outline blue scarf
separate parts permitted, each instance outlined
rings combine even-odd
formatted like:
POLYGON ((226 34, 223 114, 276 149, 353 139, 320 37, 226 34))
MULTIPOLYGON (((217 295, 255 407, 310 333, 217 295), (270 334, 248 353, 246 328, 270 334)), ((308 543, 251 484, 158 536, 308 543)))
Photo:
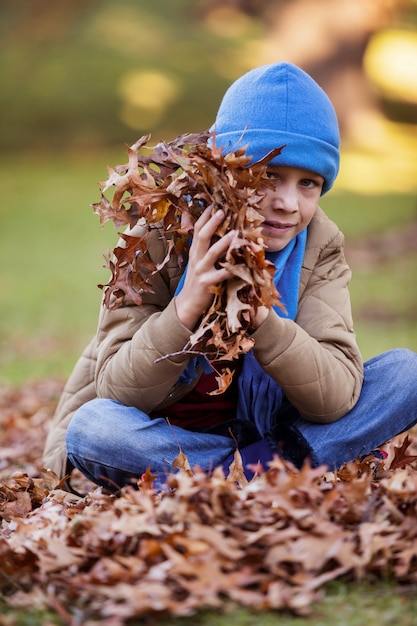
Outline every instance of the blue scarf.
MULTIPOLYGON (((277 384, 260 366, 254 356, 252 350, 244 355, 242 368, 238 382, 239 396, 237 412, 237 418, 251 421, 256 425, 262 436, 270 429, 272 415, 280 408, 283 397, 283 391, 277 384)), ((285 312, 275 305, 274 310, 279 316, 294 320, 297 314, 299 285, 307 235, 308 230, 304 229, 279 252, 266 252, 267 259, 273 262, 276 268, 274 279, 274 283, 280 295, 280 300, 285 307, 285 312)), ((197 376, 196 367, 197 361, 206 373, 212 373, 212 368, 205 357, 199 357, 191 360, 181 375, 179 380, 184 385, 188 384, 197 376)), ((177 287, 175 296, 181 291, 185 279, 186 269, 177 287)))

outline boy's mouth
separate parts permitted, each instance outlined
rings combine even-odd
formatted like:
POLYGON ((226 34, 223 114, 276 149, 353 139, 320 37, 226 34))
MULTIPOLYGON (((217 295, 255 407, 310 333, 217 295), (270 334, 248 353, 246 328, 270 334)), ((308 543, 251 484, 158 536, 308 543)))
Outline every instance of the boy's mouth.
POLYGON ((286 223, 268 220, 263 222, 262 226, 267 229, 272 230, 283 232, 284 232, 291 229, 296 225, 290 223, 286 223))

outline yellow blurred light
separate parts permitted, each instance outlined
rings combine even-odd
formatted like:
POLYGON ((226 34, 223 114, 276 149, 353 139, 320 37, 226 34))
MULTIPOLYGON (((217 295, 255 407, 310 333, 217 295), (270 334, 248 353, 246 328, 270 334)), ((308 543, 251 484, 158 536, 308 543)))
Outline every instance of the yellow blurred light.
POLYGON ((412 31, 390 30, 375 35, 371 40, 364 55, 364 67, 367 74, 374 83, 380 90, 382 95, 400 98, 406 101, 417 102, 417 33, 412 31))
POLYGON ((125 74, 120 81, 118 88, 118 92, 123 101, 120 113, 121 120, 128 126, 135 129, 144 128, 148 128, 160 121, 169 105, 179 96, 180 90, 179 85, 170 78, 161 72, 149 71, 133 71, 125 74))
POLYGON ((336 190, 343 190, 363 194, 405 193, 404 192, 414 193, 416 189, 417 171, 416 161, 412 161, 403 154, 384 155, 368 154, 362 151, 342 151, 341 169, 334 188, 336 190))
POLYGON ((179 92, 178 84, 162 73, 149 71, 145 72, 136 71, 125 74, 120 81, 118 91, 124 101, 131 105, 148 109, 164 109, 170 103, 175 100, 179 92))
POLYGON ((417 189, 417 125, 391 122, 378 113, 364 115, 362 119, 357 119, 355 133, 351 138, 355 142, 347 149, 343 149, 341 160, 341 170, 334 189, 343 189, 364 194, 387 193, 415 193, 417 189))

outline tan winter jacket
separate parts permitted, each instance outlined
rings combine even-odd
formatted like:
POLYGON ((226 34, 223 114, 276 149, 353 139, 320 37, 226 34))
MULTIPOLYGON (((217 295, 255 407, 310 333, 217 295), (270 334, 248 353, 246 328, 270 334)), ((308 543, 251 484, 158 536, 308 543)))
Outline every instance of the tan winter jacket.
MULTIPOLYGON (((254 352, 260 365, 281 386, 289 400, 307 420, 324 423, 334 421, 346 414, 357 402, 362 384, 363 366, 353 329, 348 285, 351 275, 343 250, 343 235, 319 207, 308 228, 308 235, 300 282, 298 314, 295 321, 281 318, 272 311, 264 322, 252 335, 255 341, 254 352)), ((177 318, 173 296, 182 271, 172 258, 153 282, 155 294, 144 294, 142 307, 129 302, 112 312, 102 306, 97 333, 78 361, 67 383, 54 416, 44 451, 44 466, 62 477, 72 469, 66 456, 65 436, 67 427, 76 409, 95 397, 114 399, 126 405, 138 407, 146 413, 163 407, 184 396, 191 389, 176 384, 188 360, 182 356, 170 357, 155 363, 159 357, 181 351, 190 336, 190 332, 177 318)), ((149 243, 149 255, 155 263, 161 263, 167 254, 166 242, 159 229, 153 228, 149 243)))

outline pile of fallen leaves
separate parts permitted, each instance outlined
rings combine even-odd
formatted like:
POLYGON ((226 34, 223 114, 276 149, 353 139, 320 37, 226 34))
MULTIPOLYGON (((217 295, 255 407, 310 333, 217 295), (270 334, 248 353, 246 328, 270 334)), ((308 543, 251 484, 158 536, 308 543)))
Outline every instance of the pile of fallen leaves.
POLYGON ((129 232, 121 233, 122 243, 114 249, 112 259, 108 254, 107 263, 112 275, 109 282, 101 286, 104 290, 104 304, 111 309, 118 308, 126 295, 138 305, 142 304, 142 295, 153 291, 152 281, 172 256, 180 266, 185 264, 196 220, 207 207, 214 214, 220 207, 225 213, 225 218, 214 235, 213 242, 231 230, 235 230, 236 234, 219 264, 231 272, 232 278, 212 289, 214 296, 212 305, 203 317, 183 352, 203 353, 209 361, 230 360, 253 348, 253 341, 248 334, 259 306, 281 306, 274 282, 275 267, 265 256, 265 244, 261 234, 262 217, 259 212, 260 189, 270 187, 271 183, 266 174, 266 162, 281 152, 280 148, 274 150, 257 163, 249 165, 250 159, 243 148, 226 154, 216 147, 214 136, 212 147, 208 146, 209 132, 182 135, 170 142, 160 142, 152 149, 147 147, 150 135, 144 136, 128 149, 128 163, 108 169, 110 177, 101 184, 101 201, 92 205, 102 225, 109 220, 117 227, 128 226, 129 232), (147 243, 150 231, 156 223, 168 241, 168 253, 161 265, 156 265, 147 255, 147 243), (106 193, 112 193, 111 201, 106 197, 106 193), (142 229, 136 234, 138 225, 142 229))
POLYGON ((206 606, 221 610, 236 604, 258 610, 286 609, 304 616, 319 597, 326 582, 341 577, 352 580, 392 577, 400 583, 417 583, 417 502, 416 439, 411 432, 396 438, 384 447, 386 458, 370 457, 350 463, 332 474, 306 465, 299 471, 276 457, 268 470, 248 482, 244 478, 238 452, 228 480, 219 468, 211 476, 198 470, 181 469, 168 479, 169 491, 155 494, 150 473, 140 479, 136 487, 126 487, 116 497, 93 487, 83 498, 61 491, 57 477, 41 469, 40 461, 45 432, 61 387, 59 382, 48 381, 19 388, 0 390, 0 427, 2 435, 0 493, 0 592, 8 604, 15 607, 48 607, 59 613, 67 624, 89 624, 98 618, 115 626, 130 619, 163 612, 174 615, 189 615, 206 606))

